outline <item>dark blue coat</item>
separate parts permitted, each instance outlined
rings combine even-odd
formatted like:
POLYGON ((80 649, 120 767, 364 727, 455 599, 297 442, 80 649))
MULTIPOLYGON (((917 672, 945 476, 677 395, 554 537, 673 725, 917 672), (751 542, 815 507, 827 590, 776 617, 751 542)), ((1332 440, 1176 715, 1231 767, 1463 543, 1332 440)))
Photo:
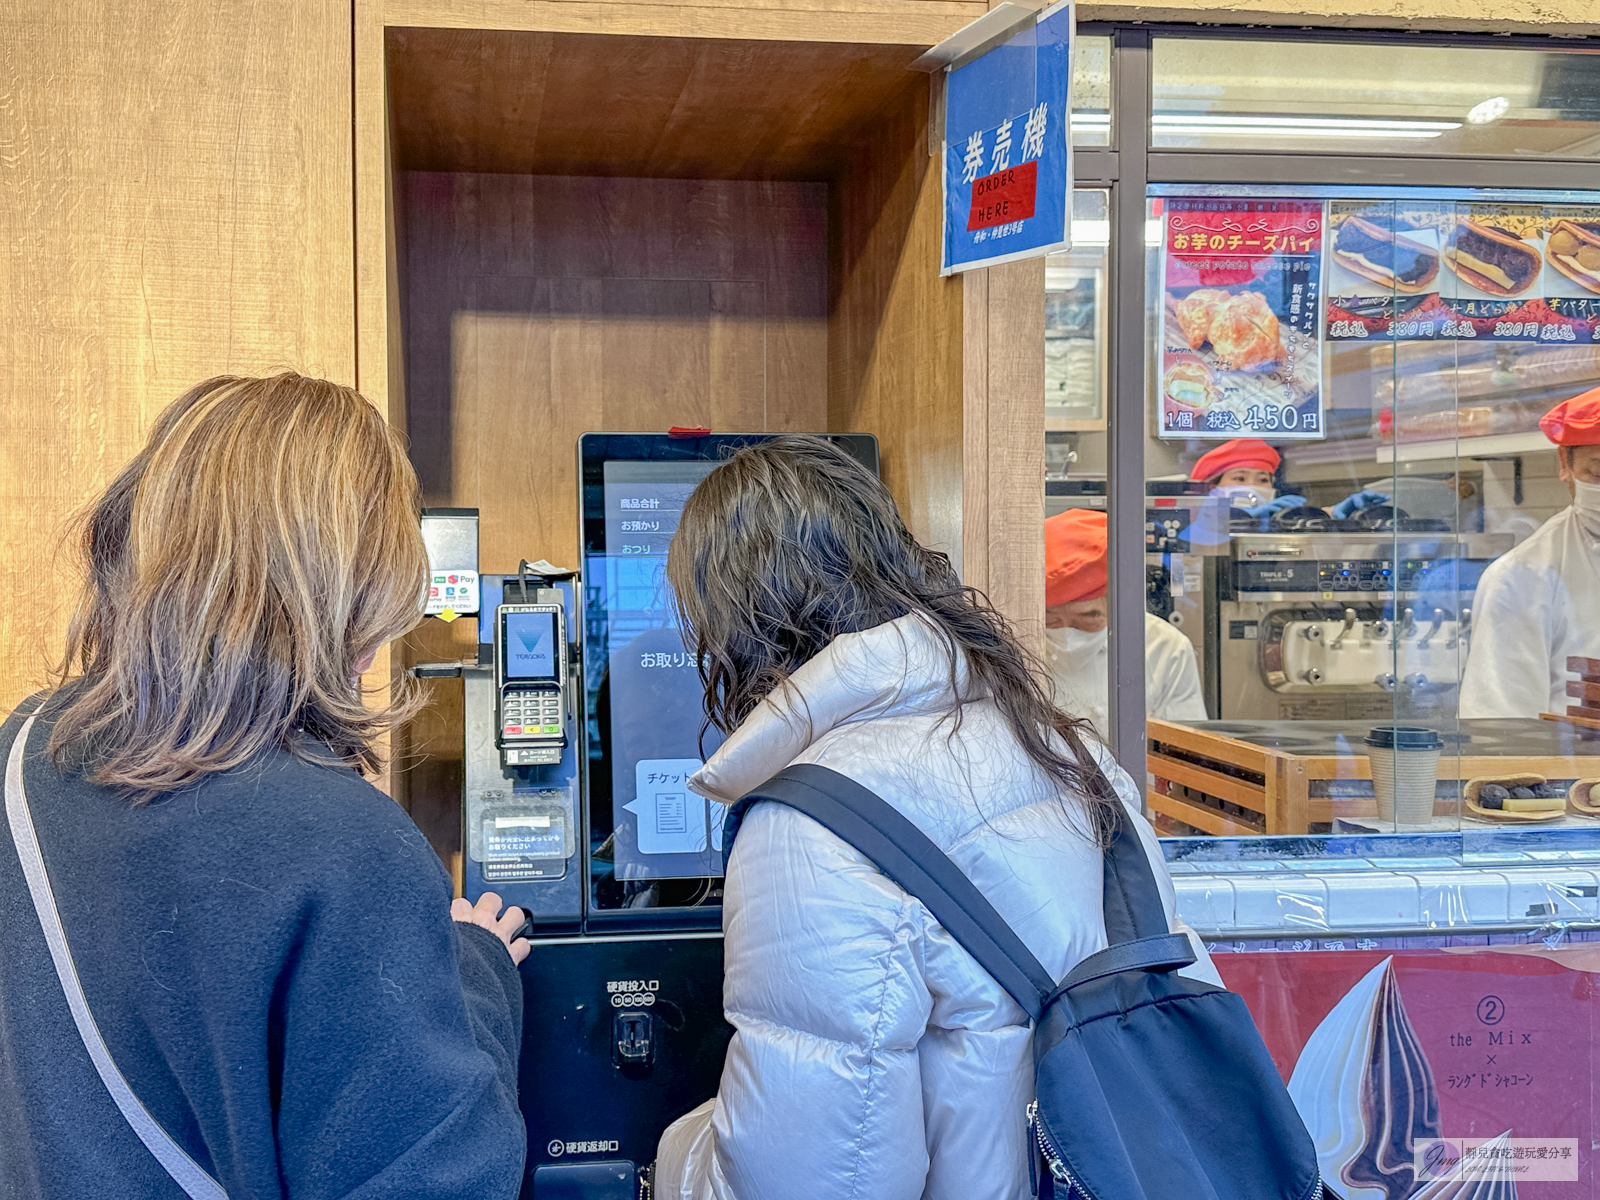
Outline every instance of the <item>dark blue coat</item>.
MULTIPOLYGON (((47 710, 31 733, 24 779, 45 861, 84 991, 110 1052, 144 1106, 233 1199, 500 1200, 518 1194, 526 1137, 516 1098, 522 995, 516 968, 493 934, 449 920, 450 881, 434 852, 404 811, 350 770, 316 766, 276 753, 138 809, 73 774, 60 773, 44 758, 47 710)), ((79 1038, 51 963, 7 824, 0 820, 0 1198, 183 1198, 112 1103, 79 1038)), ((9 752, 21 719, 0 726, 0 764, 9 752)))

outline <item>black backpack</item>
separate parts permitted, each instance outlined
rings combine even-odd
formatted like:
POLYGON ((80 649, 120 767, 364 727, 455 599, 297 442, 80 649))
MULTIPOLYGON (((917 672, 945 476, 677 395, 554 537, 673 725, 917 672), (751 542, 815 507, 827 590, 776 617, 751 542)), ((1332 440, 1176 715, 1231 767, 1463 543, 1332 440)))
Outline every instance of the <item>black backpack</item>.
POLYGON ((1035 1102, 1013 1118, 1028 1121, 1038 1151, 1032 1162, 1036 1195, 1061 1200, 1310 1200, 1323 1194, 1315 1147, 1240 996, 1173 973, 1196 960, 1187 936, 1170 933, 1156 882, 1138 835, 1118 803, 1116 832, 1104 858, 1104 910, 1109 946, 1083 960, 1058 985, 956 864, 894 807, 851 779, 816 764, 790 766, 734 805, 727 818, 723 843, 726 857, 748 806, 768 800, 799 809, 861 852, 927 909, 1034 1020, 1035 1102))

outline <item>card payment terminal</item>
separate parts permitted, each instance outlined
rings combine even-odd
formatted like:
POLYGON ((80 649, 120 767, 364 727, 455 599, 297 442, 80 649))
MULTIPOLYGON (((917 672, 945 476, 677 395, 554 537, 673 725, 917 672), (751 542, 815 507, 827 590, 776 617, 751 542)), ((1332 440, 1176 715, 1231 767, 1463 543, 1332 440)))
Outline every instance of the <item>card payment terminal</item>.
POLYGON ((498 703, 498 741, 505 766, 559 764, 567 743, 565 689, 568 667, 566 657, 567 638, 563 605, 557 604, 503 604, 497 609, 495 626, 496 688, 498 703))

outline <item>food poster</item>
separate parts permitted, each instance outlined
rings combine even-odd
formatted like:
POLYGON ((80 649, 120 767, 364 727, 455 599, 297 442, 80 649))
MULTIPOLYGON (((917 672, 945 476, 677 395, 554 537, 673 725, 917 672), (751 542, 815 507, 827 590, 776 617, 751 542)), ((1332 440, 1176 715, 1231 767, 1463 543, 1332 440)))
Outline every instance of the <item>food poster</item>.
POLYGON ((1328 259, 1325 337, 1332 342, 1386 337, 1402 341, 1439 340, 1571 344, 1600 341, 1600 208, 1579 206, 1490 205, 1444 202, 1330 201, 1328 208, 1328 259))
POLYGON ((1229 439, 1249 433, 1281 440, 1323 437, 1320 329, 1323 260, 1324 204, 1319 200, 1184 198, 1159 201, 1164 222, 1160 437, 1229 439))
POLYGON ((1216 953, 1214 960, 1227 986, 1243 996, 1316 1144, 1324 1180, 1343 1200, 1593 1200, 1597 1189, 1591 1146, 1600 1144, 1594 1101, 1600 1014, 1596 1003, 1600 948, 1582 945, 1550 949, 1535 945, 1441 949, 1216 953), (1449 1174, 1450 1151, 1477 1144, 1500 1158, 1487 1169, 1449 1174))
POLYGON ((1439 203, 1401 204, 1391 201, 1330 201, 1328 209, 1328 247, 1326 337, 1330 342, 1379 338, 1432 339, 1442 337, 1453 315, 1441 298, 1442 279, 1441 230, 1453 206, 1439 203))
POLYGON ((1545 208, 1543 293, 1550 314, 1541 322, 1539 340, 1548 343, 1600 342, 1600 208, 1589 206, 1552 206, 1545 208))
POLYGON ((1445 303, 1454 318, 1447 323, 1445 335, 1459 340, 1492 341, 1540 341, 1544 326, 1561 327, 1544 298, 1544 236, 1548 222, 1541 206, 1456 204, 1452 208, 1441 229, 1445 303))

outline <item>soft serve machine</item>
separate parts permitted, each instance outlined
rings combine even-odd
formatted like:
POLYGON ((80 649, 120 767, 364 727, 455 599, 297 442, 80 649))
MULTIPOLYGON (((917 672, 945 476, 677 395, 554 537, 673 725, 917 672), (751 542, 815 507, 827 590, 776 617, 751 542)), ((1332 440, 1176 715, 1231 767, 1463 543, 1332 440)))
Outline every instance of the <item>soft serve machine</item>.
MULTIPOLYGON (((520 1098, 529 1137, 524 1200, 646 1200, 657 1141, 666 1124, 715 1093, 731 1029, 722 1018, 722 808, 685 786, 721 737, 705 728, 702 681, 678 630, 664 571, 667 548, 689 493, 727 454, 769 435, 702 434, 584 434, 578 446, 582 563, 572 570, 526 560, 515 575, 478 575, 477 510, 427 510, 423 519, 430 560, 429 614, 476 621, 478 650, 473 660, 417 666, 418 678, 461 678, 464 716, 462 823, 463 894, 471 900, 490 890, 528 913, 534 948, 523 965, 524 1021, 520 1098)), ((824 435, 876 472, 877 442, 868 435, 824 435)))
POLYGON ((1391 720, 1398 708, 1414 719, 1454 712, 1470 639, 1472 597, 1485 567, 1513 546, 1510 534, 1452 534, 1431 521, 1381 520, 1361 522, 1323 519, 1312 530, 1234 534, 1208 576, 1208 607, 1214 614, 1215 671, 1208 671, 1208 700, 1222 719, 1391 720))

